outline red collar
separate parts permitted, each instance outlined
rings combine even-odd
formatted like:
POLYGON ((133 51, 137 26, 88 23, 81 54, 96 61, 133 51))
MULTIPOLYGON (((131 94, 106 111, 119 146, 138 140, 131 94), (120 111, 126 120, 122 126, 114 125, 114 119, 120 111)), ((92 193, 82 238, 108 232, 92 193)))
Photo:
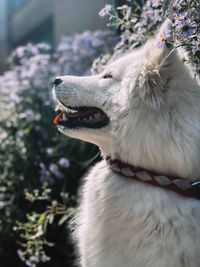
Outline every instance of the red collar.
POLYGON ((161 174, 153 171, 150 171, 140 167, 136 167, 132 165, 127 164, 117 159, 112 159, 111 156, 107 156, 106 161, 108 165, 113 171, 130 178, 142 182, 144 182, 151 185, 164 188, 164 189, 168 189, 185 196, 200 199, 200 180, 192 180, 179 178, 161 174))

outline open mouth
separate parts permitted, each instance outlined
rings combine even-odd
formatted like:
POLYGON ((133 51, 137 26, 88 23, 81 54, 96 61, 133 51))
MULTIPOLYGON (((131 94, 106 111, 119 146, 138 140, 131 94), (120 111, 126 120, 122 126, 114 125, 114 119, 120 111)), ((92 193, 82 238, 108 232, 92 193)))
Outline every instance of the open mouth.
POLYGON ((107 115, 100 109, 95 107, 68 107, 63 104, 64 103, 59 104, 58 110, 59 114, 55 117, 54 122, 57 126, 60 126, 70 128, 81 128, 79 127, 98 129, 104 127, 109 124, 109 119, 107 115))

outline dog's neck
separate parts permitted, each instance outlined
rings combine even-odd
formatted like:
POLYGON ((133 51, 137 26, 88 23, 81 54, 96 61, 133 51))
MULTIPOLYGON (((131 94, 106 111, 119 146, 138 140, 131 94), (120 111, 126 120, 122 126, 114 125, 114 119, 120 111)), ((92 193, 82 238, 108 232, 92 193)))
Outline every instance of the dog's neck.
POLYGON ((107 156, 106 161, 108 165, 112 170, 113 171, 118 173, 126 177, 154 186, 160 187, 164 189, 173 191, 180 194, 184 196, 200 199, 200 179, 190 180, 192 179, 184 179, 182 178, 169 176, 165 174, 156 173, 156 172, 151 170, 147 170, 143 168, 128 164, 125 163, 120 160, 116 159, 112 159, 111 156, 107 156))

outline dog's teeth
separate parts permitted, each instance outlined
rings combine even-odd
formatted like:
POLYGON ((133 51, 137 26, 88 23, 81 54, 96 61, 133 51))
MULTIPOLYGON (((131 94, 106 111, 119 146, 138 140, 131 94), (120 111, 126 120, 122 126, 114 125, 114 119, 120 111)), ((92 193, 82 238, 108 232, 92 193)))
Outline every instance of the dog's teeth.
POLYGON ((67 121, 67 117, 65 113, 62 114, 62 119, 63 121, 67 121))
POLYGON ((95 119, 101 119, 101 113, 99 112, 95 114, 95 119))

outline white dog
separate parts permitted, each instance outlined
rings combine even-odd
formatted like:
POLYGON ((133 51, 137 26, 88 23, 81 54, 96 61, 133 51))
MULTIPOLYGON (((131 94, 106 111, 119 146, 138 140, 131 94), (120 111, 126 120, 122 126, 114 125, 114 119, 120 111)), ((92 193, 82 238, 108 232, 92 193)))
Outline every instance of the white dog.
POLYGON ((124 56, 107 66, 103 73, 88 77, 77 77, 69 76, 59 77, 55 80, 54 94, 63 111, 56 117, 55 121, 60 131, 66 135, 84 140, 98 145, 102 152, 104 159, 93 168, 87 177, 83 190, 83 195, 77 222, 77 232, 81 263, 82 267, 200 267, 200 206, 198 186, 198 182, 194 183, 200 176, 200 87, 193 77, 189 68, 183 61, 177 50, 164 45, 161 49, 157 47, 157 42, 160 36, 171 30, 171 23, 166 20, 154 40, 149 41, 142 47, 124 56))

